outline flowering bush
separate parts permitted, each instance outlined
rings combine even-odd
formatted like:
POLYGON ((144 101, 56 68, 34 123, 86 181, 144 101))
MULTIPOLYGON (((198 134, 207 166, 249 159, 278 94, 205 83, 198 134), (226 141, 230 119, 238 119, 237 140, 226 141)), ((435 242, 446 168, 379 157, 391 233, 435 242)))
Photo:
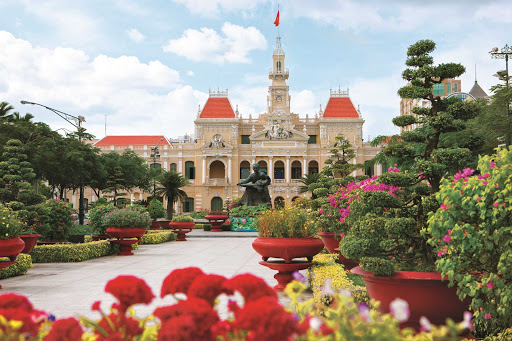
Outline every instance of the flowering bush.
POLYGON ((456 334, 465 328, 471 329, 471 314, 466 314, 462 323, 448 322, 447 327, 432 327, 425 317, 422 324, 426 331, 416 334, 410 329, 400 329, 399 323, 407 319, 408 305, 402 300, 393 302, 393 315, 382 315, 368 307, 365 303, 355 304, 347 291, 332 292, 333 300, 329 308, 318 311, 312 300, 302 301, 299 296, 308 288, 302 283, 295 281, 285 289, 291 300, 289 311, 279 304, 277 293, 261 279, 249 274, 238 275, 229 279, 222 276, 206 274, 196 267, 175 270, 165 278, 161 288, 160 297, 171 295, 178 301, 172 305, 157 307, 151 316, 143 319, 134 318, 131 306, 137 304, 150 304, 155 296, 144 280, 133 276, 119 276, 107 283, 105 290, 118 300, 111 306, 108 314, 101 309, 101 301, 95 301, 90 308, 100 313, 100 320, 66 318, 52 322, 52 316, 34 309, 25 297, 14 294, 0 294, 0 338, 11 340, 59 340, 70 341, 81 340, 127 340, 171 340, 175 341, 206 340, 254 341, 259 340, 369 340, 382 341, 457 340, 456 334), (223 319, 218 315, 220 310, 228 312, 223 319), (228 295, 223 300, 220 295, 228 295))
POLYGON ((259 233, 259 237, 291 238, 303 238, 316 236, 316 224, 312 223, 309 212, 297 207, 287 207, 279 210, 272 209, 264 211, 260 214, 256 222, 255 226, 259 233))
POLYGON ((152 220, 155 220, 159 218, 163 218, 166 217, 166 211, 161 201, 157 199, 152 199, 149 204, 148 211, 152 220))
POLYGON ((330 205, 338 210, 340 222, 345 234, 340 243, 340 251, 346 258, 357 260, 364 269, 377 275, 388 276, 397 270, 432 271, 434 267, 434 253, 432 248, 422 236, 422 230, 426 224, 427 212, 434 206, 435 199, 429 194, 430 188, 422 178, 413 176, 406 172, 402 173, 398 168, 392 167, 385 174, 355 183, 350 184, 340 189, 334 197, 329 198, 330 205))
POLYGON ((46 241, 67 241, 70 229, 74 222, 73 215, 73 209, 69 204, 58 199, 50 199, 43 203, 35 206, 35 210, 37 213, 37 217, 35 217, 33 226, 37 233, 41 235, 40 239, 46 241))
MULTIPOLYGON (((97 235, 106 235, 106 229, 109 227, 104 219, 105 215, 115 210, 117 208, 111 204, 98 204, 100 203, 93 205, 89 213, 89 223, 93 228, 94 233, 97 235)), ((99 199, 104 199, 103 197, 99 199)))
POLYGON ((18 237, 22 230, 23 226, 16 213, 11 209, 4 206, 0 204, 0 239, 8 239, 18 237))
POLYGON ((125 228, 134 227, 138 227, 147 228, 151 224, 151 220, 148 212, 142 212, 137 208, 133 208, 129 206, 122 209, 116 209, 110 212, 105 214, 103 219, 104 223, 103 224, 109 227, 127 227, 125 228))
POLYGON ((494 331, 512 326, 512 290, 511 285, 512 277, 512 146, 509 150, 501 149, 496 155, 480 157, 477 170, 465 169, 454 176, 453 181, 444 178, 439 192, 436 197, 440 205, 439 209, 430 215, 429 222, 430 243, 434 246, 437 253, 436 266, 444 275, 448 275, 451 284, 457 283, 459 296, 472 298, 471 308, 475 311, 477 321, 487 320, 494 331))

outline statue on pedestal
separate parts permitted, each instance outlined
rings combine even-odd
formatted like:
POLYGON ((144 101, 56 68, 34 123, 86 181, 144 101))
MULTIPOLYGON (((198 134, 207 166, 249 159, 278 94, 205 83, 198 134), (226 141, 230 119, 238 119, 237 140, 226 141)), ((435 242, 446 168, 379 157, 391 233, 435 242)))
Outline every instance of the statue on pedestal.
POLYGON ((237 206, 245 205, 248 206, 257 206, 261 204, 265 204, 271 207, 271 199, 269 194, 268 187, 271 182, 271 180, 269 176, 259 169, 260 168, 258 164, 253 164, 252 168, 254 172, 246 179, 237 184, 238 186, 245 187, 246 189, 241 199, 237 202, 237 206))

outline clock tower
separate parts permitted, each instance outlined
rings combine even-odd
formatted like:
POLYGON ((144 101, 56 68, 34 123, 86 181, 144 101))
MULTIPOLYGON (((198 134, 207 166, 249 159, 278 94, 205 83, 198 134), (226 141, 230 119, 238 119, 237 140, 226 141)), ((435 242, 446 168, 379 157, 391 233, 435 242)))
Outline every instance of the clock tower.
POLYGON ((286 83, 289 76, 289 71, 285 67, 285 55, 281 45, 281 38, 279 35, 276 39, 276 48, 273 53, 273 67, 269 74, 269 78, 272 82, 269 88, 267 99, 268 111, 269 116, 290 116, 290 101, 289 88, 286 83))

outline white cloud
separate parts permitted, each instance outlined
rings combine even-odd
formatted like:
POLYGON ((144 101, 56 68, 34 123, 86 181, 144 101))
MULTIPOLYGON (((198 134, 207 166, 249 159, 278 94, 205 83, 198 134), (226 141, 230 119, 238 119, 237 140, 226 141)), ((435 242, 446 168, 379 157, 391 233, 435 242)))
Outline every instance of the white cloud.
POLYGON ((49 111, 39 107, 23 106, 19 105, 20 99, 43 104, 71 114, 85 116, 87 120, 85 124, 87 131, 99 137, 103 137, 104 127, 104 114, 108 115, 108 134, 164 134, 168 136, 183 135, 183 132, 193 133, 193 124, 198 104, 206 101, 207 95, 181 83, 179 73, 157 61, 142 63, 134 56, 123 56, 116 58, 102 55, 92 58, 80 50, 68 48, 47 49, 32 46, 28 41, 17 39, 8 32, 0 31, 0 79, 7 82, 0 81, 0 98, 11 103, 21 112, 30 112, 35 115, 35 120, 49 123, 54 129, 63 127, 70 128, 67 123, 49 111))
POLYGON ((190 70, 186 72, 187 76, 192 77, 194 76, 194 72, 191 70, 190 70))
POLYGON ((206 61, 214 63, 250 63, 248 55, 252 50, 264 50, 267 46, 267 41, 261 32, 253 26, 246 28, 226 22, 222 27, 222 36, 213 29, 204 27, 199 30, 187 29, 183 34, 181 38, 170 40, 167 45, 163 47, 164 51, 174 53, 194 61, 206 61))
POLYGON ((199 14, 205 16, 214 16, 218 14, 221 10, 228 11, 250 11, 256 8, 260 4, 267 2, 267 0, 174 0, 174 2, 181 4, 185 6, 193 13, 199 14))
POLYGON ((135 42, 138 43, 144 40, 145 38, 145 36, 136 29, 134 28, 131 29, 127 31, 127 33, 130 38, 131 39, 135 42))
POLYGON ((318 112, 320 103, 316 95, 310 90, 303 90, 298 92, 291 91, 290 96, 291 94, 291 111, 296 114, 300 115, 303 119, 307 113, 309 118, 313 118, 316 112, 318 112))

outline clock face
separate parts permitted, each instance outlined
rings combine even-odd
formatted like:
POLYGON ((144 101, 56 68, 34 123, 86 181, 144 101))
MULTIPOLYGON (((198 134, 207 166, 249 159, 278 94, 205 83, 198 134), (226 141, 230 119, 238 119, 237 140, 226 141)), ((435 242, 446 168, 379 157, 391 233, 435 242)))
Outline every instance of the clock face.
POLYGON ((282 97, 281 96, 277 96, 276 98, 276 102, 281 102, 282 101, 282 97))

